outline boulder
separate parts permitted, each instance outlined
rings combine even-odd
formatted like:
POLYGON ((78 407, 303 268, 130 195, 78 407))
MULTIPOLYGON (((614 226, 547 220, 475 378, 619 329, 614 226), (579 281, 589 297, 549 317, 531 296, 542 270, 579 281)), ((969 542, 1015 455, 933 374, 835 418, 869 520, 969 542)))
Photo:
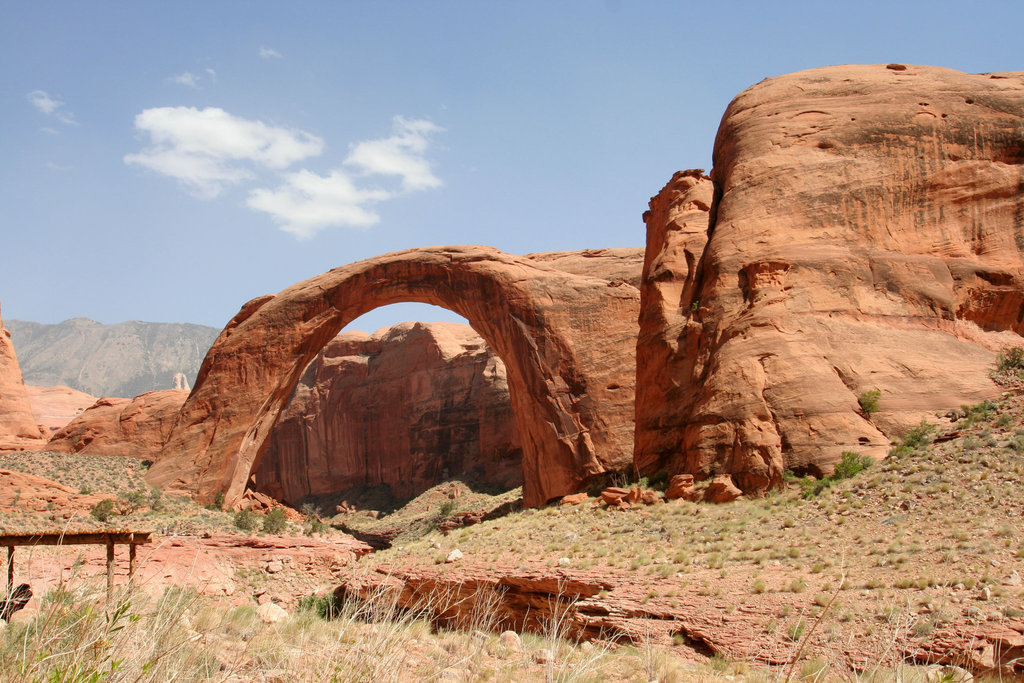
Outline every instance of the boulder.
POLYGON ((724 503, 733 501, 742 496, 743 492, 735 485, 731 476, 727 474, 721 474, 714 477, 704 493, 704 501, 712 503, 724 503))
POLYGON ((256 609, 256 614, 264 624, 271 624, 276 623, 288 618, 288 614, 285 609, 273 602, 267 602, 259 605, 256 609))
POLYGON ((617 505, 623 502, 630 493, 629 489, 618 487, 609 487, 601 492, 601 500, 607 505, 617 505))
POLYGON ((462 477, 493 487, 508 489, 522 485, 522 449, 511 405, 505 367, 470 326, 451 323, 403 323, 370 335, 360 332, 345 332, 329 342, 304 372, 289 403, 275 426, 259 468, 255 472, 255 487, 279 500, 292 501, 339 492, 352 487, 386 484, 397 498, 410 498, 447 479, 462 477))
POLYGON ((700 499, 700 494, 695 491, 694 484, 694 476, 691 474, 679 474, 671 477, 665 496, 667 500, 683 499, 693 501, 700 499))
POLYGON ((691 473, 702 479, 728 473, 740 489, 754 495, 781 484, 784 469, 819 475, 830 473, 844 450, 883 458, 891 442, 934 412, 996 396, 1000 390, 988 377, 1000 347, 1020 344, 1024 326, 1023 195, 1024 177, 1024 73, 970 75, 949 69, 903 65, 832 66, 767 79, 738 95, 726 110, 716 139, 710 179, 695 171, 677 174, 650 203, 638 346, 636 461, 641 472, 691 473), (879 410, 865 415, 857 399, 871 390, 880 391, 879 410), (701 248, 703 220, 707 221, 707 243, 701 248))
POLYGON ((34 416, 10 335, 0 319, 0 452, 30 450, 39 450, 44 444, 49 431, 40 426, 34 416))
POLYGON ((188 393, 182 390, 162 390, 142 394, 132 399, 122 398, 101 398, 51 437, 45 448, 57 452, 132 457, 140 459, 155 460, 159 457, 164 442, 188 393))
POLYGON ((662 498, 656 491, 650 490, 643 490, 640 495, 639 502, 640 502, 646 505, 653 505, 661 502, 662 498))
POLYGON ((560 505, 578 505, 587 502, 589 499, 589 495, 585 492, 582 492, 574 494, 570 494, 562 497, 560 501, 560 505))

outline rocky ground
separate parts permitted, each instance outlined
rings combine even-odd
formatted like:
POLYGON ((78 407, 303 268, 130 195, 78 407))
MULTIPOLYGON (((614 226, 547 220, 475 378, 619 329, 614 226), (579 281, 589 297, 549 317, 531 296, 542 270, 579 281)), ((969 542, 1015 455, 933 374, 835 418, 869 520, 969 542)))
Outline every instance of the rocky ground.
MULTIPOLYGON (((111 495, 119 502, 117 526, 156 530, 155 545, 140 552, 140 583, 156 595, 168 585, 183 586, 266 629, 255 612, 271 603, 294 616, 300 601, 345 584, 349 593, 404 605, 387 627, 357 619, 347 625, 354 643, 374 632, 402 653, 390 663, 407 678, 498 679, 514 672, 527 678, 673 680, 726 676, 771 680, 788 674, 851 679, 895 675, 895 667, 957 664, 976 673, 1009 676, 1024 674, 1024 500, 1019 493, 1024 466, 1024 399, 1010 392, 1000 401, 962 408, 913 433, 888 459, 827 487, 792 479, 787 490, 762 498, 715 505, 678 500, 627 509, 609 508, 593 496, 584 502, 515 511, 489 520, 488 514, 509 501, 476 494, 457 481, 436 487, 397 511, 338 511, 323 528, 295 514, 284 535, 242 534, 235 526, 236 516, 178 500, 152 500, 138 461, 52 454, 14 454, 0 459, 11 480, 0 500, 0 522, 8 532, 56 526, 102 526, 87 513, 98 495, 111 495), (344 526, 365 532, 404 530, 391 536, 391 547, 376 553, 334 528, 344 526), (26 474, 56 480, 65 490, 60 498, 29 505, 40 493, 27 484, 26 474)), ((102 573, 102 549, 67 552, 40 549, 18 555, 16 580, 33 582, 39 594, 63 581, 98 579, 102 573)), ((246 680, 267 673, 238 639, 222 636, 221 664, 246 680)), ((40 606, 34 603, 14 621, 30 619, 40 606)), ((119 558, 119 576, 126 572, 126 558, 119 558)))

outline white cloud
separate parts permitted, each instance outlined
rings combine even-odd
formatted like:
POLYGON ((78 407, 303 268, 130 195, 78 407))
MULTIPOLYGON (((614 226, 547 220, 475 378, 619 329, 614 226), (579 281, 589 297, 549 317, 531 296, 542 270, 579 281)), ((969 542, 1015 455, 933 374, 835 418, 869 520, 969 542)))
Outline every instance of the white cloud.
POLYGON ((430 135, 444 130, 427 120, 409 120, 397 115, 393 120, 393 136, 384 139, 364 141, 354 145, 344 164, 358 168, 362 174, 396 175, 401 177, 403 191, 413 191, 440 187, 443 182, 432 173, 430 164, 423 155, 428 148, 430 135))
POLYGON ((265 59, 281 58, 282 56, 277 50, 263 46, 259 47, 259 56, 265 59))
POLYGON ((55 117, 61 122, 68 125, 77 125, 73 114, 65 109, 63 101, 58 97, 52 96, 41 90, 34 90, 26 96, 27 100, 41 112, 46 115, 55 117))
POLYGON ((425 155, 429 146, 429 136, 443 129, 426 120, 409 120, 397 115, 393 120, 393 134, 387 138, 363 141, 353 145, 350 153, 343 163, 355 170, 360 178, 371 175, 398 176, 401 180, 399 189, 369 189, 361 187, 343 170, 333 169, 327 177, 304 170, 286 176, 286 183, 274 190, 260 189, 251 191, 247 203, 250 208, 268 213, 287 231, 302 239, 310 238, 323 229, 334 226, 356 228, 367 228, 379 222, 379 216, 372 208, 376 203, 391 199, 408 192, 439 187, 442 183, 433 173, 425 155))
MULTIPOLYGON (((193 73, 185 70, 182 74, 168 78, 171 82, 186 86, 191 88, 198 89, 203 81, 203 75, 193 73)), ((204 71, 211 82, 216 83, 216 73, 214 69, 205 67, 204 71)))
POLYGON ((394 117, 391 137, 355 143, 343 163, 349 170, 335 168, 325 176, 306 169, 284 173, 296 163, 322 153, 324 140, 304 131, 266 125, 260 121, 234 116, 218 108, 164 107, 144 110, 135 117, 135 128, 149 137, 149 145, 137 153, 124 155, 124 163, 138 165, 178 180, 196 196, 208 199, 218 196, 226 186, 254 181, 259 170, 279 171, 282 182, 275 188, 250 188, 245 206, 270 215, 285 231, 306 240, 327 227, 367 228, 380 222, 375 205, 406 193, 438 187, 442 185, 425 156, 430 146, 430 136, 443 130, 429 121, 394 117), (366 178, 372 175, 398 178, 390 187, 373 187, 366 178))
POLYGON ((41 127, 39 130, 42 132, 52 135, 58 135, 60 134, 58 130, 50 127, 41 127))
POLYGON ((217 196, 225 186, 255 177, 252 167, 263 167, 280 170, 306 158, 321 154, 323 147, 322 139, 303 131, 269 126, 260 121, 234 116, 219 108, 161 107, 142 111, 135 119, 136 129, 149 135, 152 144, 138 153, 125 155, 123 162, 142 166, 177 179, 198 196, 208 199, 217 196))
POLYGON ((282 224, 282 229, 301 239, 308 239, 324 228, 331 226, 366 228, 379 222, 379 215, 369 208, 372 204, 391 198, 395 194, 386 190, 358 188, 343 171, 335 170, 325 177, 304 169, 285 177, 286 183, 275 190, 257 189, 250 192, 247 204, 252 209, 268 213, 282 224))
POLYGON ((49 94, 41 90, 35 90, 26 96, 30 103, 45 114, 49 115, 55 112, 59 107, 63 105, 62 101, 49 95, 49 94))
POLYGON ((199 82, 199 77, 190 72, 187 71, 179 75, 172 77, 170 80, 176 83, 193 88, 198 88, 199 82))

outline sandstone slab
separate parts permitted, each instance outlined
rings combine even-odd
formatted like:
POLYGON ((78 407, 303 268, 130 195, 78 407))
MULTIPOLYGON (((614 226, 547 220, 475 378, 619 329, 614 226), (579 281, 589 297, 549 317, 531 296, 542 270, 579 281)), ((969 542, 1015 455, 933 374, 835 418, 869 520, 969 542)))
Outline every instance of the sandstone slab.
POLYGON ((30 385, 25 385, 30 405, 37 421, 52 433, 61 429, 97 401, 99 398, 66 386, 51 386, 45 387, 30 385))
POLYGON ((53 435, 46 445, 46 449, 59 452, 132 457, 142 459, 155 460, 159 455, 164 442, 188 393, 182 390, 163 390, 143 394, 132 399, 122 398, 102 398, 53 435))

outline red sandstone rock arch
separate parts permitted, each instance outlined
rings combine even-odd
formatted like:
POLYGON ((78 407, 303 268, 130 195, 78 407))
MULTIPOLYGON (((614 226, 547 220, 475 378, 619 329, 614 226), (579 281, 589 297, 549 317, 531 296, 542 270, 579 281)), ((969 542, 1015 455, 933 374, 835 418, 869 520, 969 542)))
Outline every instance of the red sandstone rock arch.
POLYGON ((228 506, 238 501, 252 472, 258 466, 262 448, 302 372, 319 350, 349 322, 378 306, 409 301, 438 305, 462 315, 506 364, 513 407, 523 440, 524 504, 536 505, 574 490, 589 476, 630 465, 632 456, 636 321, 639 308, 638 281, 642 258, 642 249, 514 256, 489 247, 427 247, 398 252, 344 266, 247 303, 227 325, 210 350, 158 460, 147 477, 151 484, 210 502, 221 491, 228 506))

